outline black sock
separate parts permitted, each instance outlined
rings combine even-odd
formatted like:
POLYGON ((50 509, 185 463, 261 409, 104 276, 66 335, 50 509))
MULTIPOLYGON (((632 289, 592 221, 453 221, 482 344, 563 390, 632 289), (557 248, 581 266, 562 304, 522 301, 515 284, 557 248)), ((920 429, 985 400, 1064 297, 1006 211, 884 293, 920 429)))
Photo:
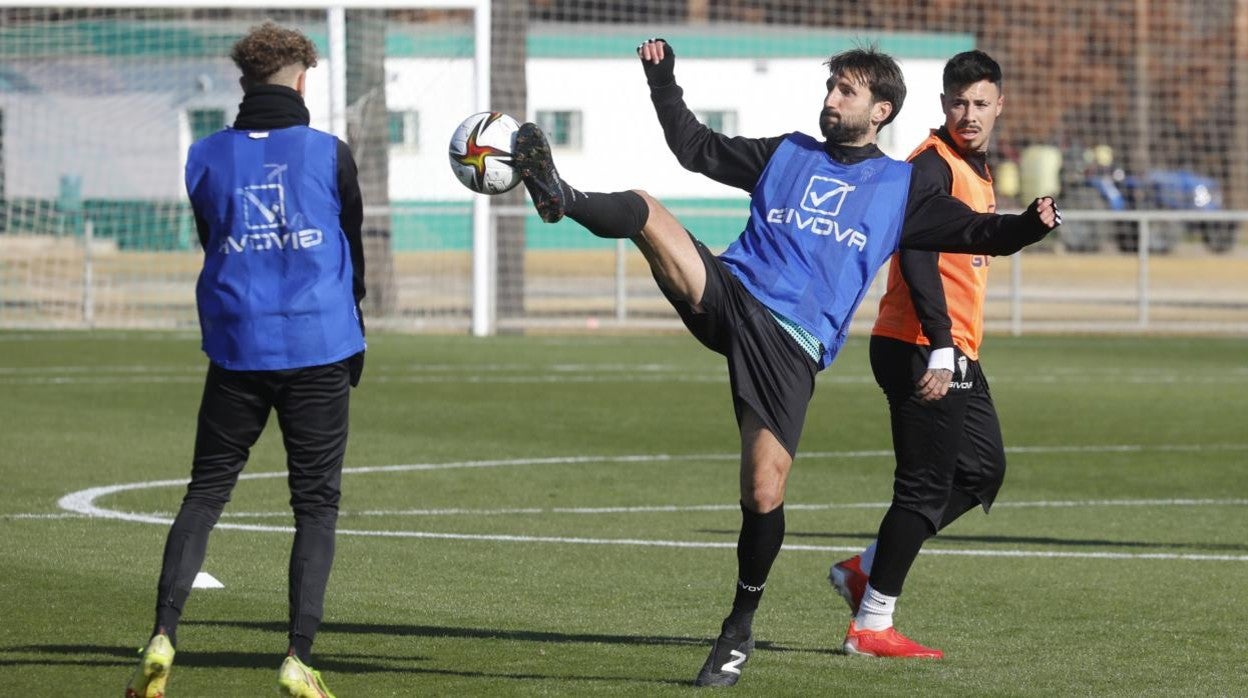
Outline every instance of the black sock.
POLYGON ((610 193, 580 193, 565 183, 564 212, 566 216, 579 223, 598 237, 618 239, 633 237, 641 231, 649 217, 649 207, 645 200, 635 192, 629 191, 610 193))
POLYGON ((770 570, 780 550, 783 540, 785 528, 783 505, 765 514, 756 513, 742 505, 742 525, 737 546, 738 578, 732 613, 725 622, 726 628, 730 620, 736 627, 744 627, 747 633, 754 611, 758 608, 770 570))
POLYGON ((293 635, 290 639, 290 653, 293 653, 300 661, 306 665, 311 665, 311 655, 312 639, 302 635, 293 635))
POLYGON ((752 632, 752 622, 755 611, 748 611, 740 610, 734 607, 731 613, 726 617, 721 626, 721 634, 737 640, 743 640, 749 637, 752 632))
POLYGON ((870 575, 870 584, 876 591, 891 596, 899 596, 910 568, 925 541, 934 533, 932 524, 922 514, 892 505, 882 520, 877 539, 877 547, 870 575))

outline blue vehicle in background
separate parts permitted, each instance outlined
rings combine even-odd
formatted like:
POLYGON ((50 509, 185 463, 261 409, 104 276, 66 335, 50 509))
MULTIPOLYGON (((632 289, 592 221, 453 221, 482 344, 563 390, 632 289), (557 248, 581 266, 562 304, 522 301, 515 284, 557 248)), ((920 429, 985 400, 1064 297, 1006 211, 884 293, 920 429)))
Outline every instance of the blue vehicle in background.
MULTIPOLYGON (((1079 158, 1088 165, 1080 171, 1070 173, 1063 184, 1062 205, 1065 209, 1124 211, 1152 210, 1205 212, 1223 210, 1221 187, 1215 179, 1187 170, 1151 170, 1141 175, 1130 175, 1110 164, 1112 157, 1108 148, 1101 147, 1079 158)), ((1149 251, 1168 254, 1185 236, 1198 240, 1214 253, 1225 253, 1233 247, 1235 240, 1235 223, 1222 221, 1156 221, 1149 224, 1149 251)), ((1069 221, 1061 227, 1061 239, 1066 249, 1076 252, 1091 252, 1099 250, 1105 241, 1110 241, 1122 252, 1137 252, 1139 243, 1139 225, 1132 221, 1085 221, 1069 221)))

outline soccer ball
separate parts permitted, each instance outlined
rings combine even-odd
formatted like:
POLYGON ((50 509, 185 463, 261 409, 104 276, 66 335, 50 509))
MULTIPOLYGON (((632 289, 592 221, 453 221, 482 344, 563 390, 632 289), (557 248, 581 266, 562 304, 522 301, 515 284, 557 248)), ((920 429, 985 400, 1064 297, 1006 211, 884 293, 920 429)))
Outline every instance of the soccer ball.
POLYGON ((519 124, 512 117, 500 112, 484 112, 470 115, 459 125, 451 139, 449 147, 449 157, 452 170, 461 183, 475 192, 491 195, 503 193, 513 188, 521 181, 519 175, 512 166, 512 153, 519 124))

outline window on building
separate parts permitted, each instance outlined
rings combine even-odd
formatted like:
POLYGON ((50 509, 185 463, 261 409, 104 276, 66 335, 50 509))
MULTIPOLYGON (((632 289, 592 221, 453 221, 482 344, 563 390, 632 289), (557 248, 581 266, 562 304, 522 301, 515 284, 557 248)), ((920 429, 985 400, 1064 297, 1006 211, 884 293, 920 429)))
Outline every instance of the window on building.
POLYGON ((538 110, 536 116, 536 122, 546 135, 552 146, 568 148, 581 148, 583 143, 582 132, 582 112, 569 110, 552 110, 546 111, 538 110))
POLYGON ((736 110, 695 110, 695 114, 699 121, 714 131, 730 137, 739 135, 738 131, 737 114, 736 110))
POLYGON ((193 109, 188 111, 188 117, 193 142, 201 139, 227 126, 225 111, 221 109, 193 109))
POLYGON ((412 149, 417 148, 419 141, 419 112, 411 110, 389 111, 388 116, 388 143, 393 147, 412 149))

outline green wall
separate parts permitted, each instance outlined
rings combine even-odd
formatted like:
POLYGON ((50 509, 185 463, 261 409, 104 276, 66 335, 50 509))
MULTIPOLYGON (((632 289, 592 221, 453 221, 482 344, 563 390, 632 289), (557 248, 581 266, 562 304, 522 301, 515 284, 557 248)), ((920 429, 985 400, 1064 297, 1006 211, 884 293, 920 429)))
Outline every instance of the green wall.
MULTIPOLYGON (((77 236, 82 234, 84 220, 92 220, 95 238, 115 240, 118 248, 125 250, 184 250, 194 248, 196 236, 188 205, 184 202, 128 200, 83 200, 80 210, 67 209, 54 200, 14 199, 0 203, 0 234, 35 234, 77 236)), ((464 201, 392 201, 395 211, 390 218, 394 251, 467 251, 471 249, 471 203, 464 201)), ((700 239, 712 246, 728 245, 741 232, 748 214, 748 201, 741 199, 674 199, 664 201, 700 239), (713 215, 722 211, 735 215, 713 215)), ((608 249, 615 242, 594 237, 570 219, 551 225, 542 223, 535 213, 526 218, 526 248, 533 250, 566 249, 608 249)))
MULTIPOLYGON (((0 27, 0 57, 13 58, 91 56, 225 58, 234 42, 246 32, 251 23, 203 21, 193 24, 184 21, 82 20, 0 27)), ((767 58, 827 56, 845 49, 872 44, 898 58, 944 58, 975 46, 972 33, 856 32, 729 24, 711 24, 694 26, 667 25, 661 33, 677 47, 682 57, 705 58, 767 58)), ((527 40, 528 55, 538 58, 616 58, 629 56, 644 35, 641 28, 631 26, 554 24, 532 24, 527 40)), ((392 22, 387 31, 386 54, 391 57, 471 57, 474 45, 471 27, 464 24, 406 25, 392 22)), ((301 27, 324 55, 328 53, 327 32, 322 24, 301 27)))
MULTIPOLYGON (((393 250, 398 251, 467 250, 471 249, 471 203, 462 201, 450 202, 440 201, 418 202, 391 202, 400 211, 392 215, 393 250)), ((697 237, 712 246, 726 245, 737 237, 743 228, 748 212, 748 202, 743 198, 733 199, 672 199, 664 201, 697 237), (714 215, 722 211, 740 215, 714 215)), ((597 238, 572 221, 565 220, 553 225, 542 223, 534 213, 526 218, 526 247, 531 250, 546 249, 606 249, 614 246, 614 241, 597 238)))

